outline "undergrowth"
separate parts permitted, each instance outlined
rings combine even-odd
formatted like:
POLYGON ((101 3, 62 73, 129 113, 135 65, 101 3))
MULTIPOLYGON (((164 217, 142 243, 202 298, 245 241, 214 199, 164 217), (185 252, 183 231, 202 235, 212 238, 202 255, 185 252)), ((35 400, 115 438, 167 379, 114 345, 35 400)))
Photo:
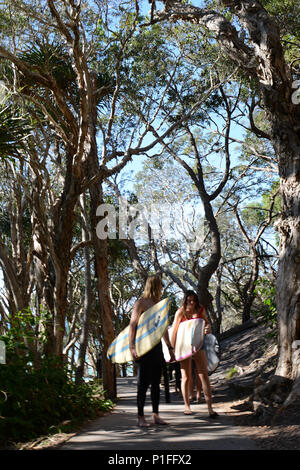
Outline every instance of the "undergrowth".
POLYGON ((9 338, 2 336, 0 339, 6 341, 7 351, 7 357, 6 364, 0 364, 0 445, 31 439, 49 433, 64 421, 68 420, 78 422, 94 417, 101 411, 107 411, 113 407, 113 402, 105 398, 101 383, 98 381, 76 385, 68 370, 57 358, 49 356, 42 357, 38 365, 34 365, 34 359, 30 351, 26 349, 24 344, 16 344, 9 338))

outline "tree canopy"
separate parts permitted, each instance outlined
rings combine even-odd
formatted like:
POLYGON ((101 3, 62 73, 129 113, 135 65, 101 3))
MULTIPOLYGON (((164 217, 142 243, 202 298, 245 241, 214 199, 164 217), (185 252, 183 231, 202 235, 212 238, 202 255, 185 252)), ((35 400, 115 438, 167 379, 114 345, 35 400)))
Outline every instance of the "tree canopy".
POLYGON ((138 1, 11 0, 2 2, 0 8, 0 265, 3 276, 0 300, 1 336, 8 341, 15 330, 16 345, 22 339, 25 349, 17 354, 30 353, 29 361, 37 371, 43 359, 51 357, 67 367, 77 384, 96 371, 97 357, 102 354, 103 387, 108 397, 115 396, 113 367, 106 357, 106 350, 118 332, 128 323, 132 306, 141 293, 147 274, 161 272, 168 282, 164 293, 173 299, 173 311, 187 289, 194 289, 206 306, 215 334, 249 319, 259 310, 269 320, 264 301, 270 291, 273 324, 274 320, 274 288, 276 293, 279 350, 277 374, 294 379, 299 376, 299 361, 294 361, 293 346, 300 336, 299 308, 299 189, 300 111, 298 98, 300 19, 298 2, 270 0, 138 1), (127 223, 135 227, 134 236, 120 236, 122 198, 127 200, 127 223), (116 215, 114 236, 106 226, 107 214, 97 210, 100 206, 113 208, 116 215), (99 221, 107 230, 107 237, 98 238, 97 228, 99 221), (151 207, 155 209, 155 218, 148 216, 151 207), (139 236, 143 223, 145 229, 142 240, 139 236), (259 295, 259 286, 264 286, 264 296, 259 295), (168 224, 169 233, 161 231, 168 224))

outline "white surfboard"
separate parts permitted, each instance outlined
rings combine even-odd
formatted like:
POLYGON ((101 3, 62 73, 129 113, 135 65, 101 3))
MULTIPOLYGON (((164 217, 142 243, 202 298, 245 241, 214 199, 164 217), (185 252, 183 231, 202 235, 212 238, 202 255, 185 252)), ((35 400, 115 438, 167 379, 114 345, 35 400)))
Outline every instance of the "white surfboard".
MULTIPOLYGON (((193 319, 187 320, 181 323, 180 324, 177 331, 174 353, 176 361, 181 361, 190 357, 194 355, 201 347, 203 343, 204 339, 204 334, 205 320, 197 318, 199 319, 193 319)), ((169 351, 164 341, 163 342, 163 351, 166 362, 170 362, 170 356, 169 351)), ((172 332, 172 328, 170 328, 169 337, 171 337, 172 332)))
POLYGON ((203 347, 206 353, 207 359, 207 360, 208 371, 210 374, 214 372, 218 366, 220 361, 219 354, 219 345, 216 337, 212 334, 208 334, 206 335, 205 335, 203 347))
MULTIPOLYGON (((135 341, 136 350, 139 357, 141 357, 157 345, 161 339, 168 325, 168 315, 170 302, 168 298, 162 300, 141 314, 138 322, 135 341)), ((107 357, 114 363, 125 363, 133 360, 133 359, 129 346, 129 326, 127 326, 115 339, 109 347, 107 351, 107 357)))

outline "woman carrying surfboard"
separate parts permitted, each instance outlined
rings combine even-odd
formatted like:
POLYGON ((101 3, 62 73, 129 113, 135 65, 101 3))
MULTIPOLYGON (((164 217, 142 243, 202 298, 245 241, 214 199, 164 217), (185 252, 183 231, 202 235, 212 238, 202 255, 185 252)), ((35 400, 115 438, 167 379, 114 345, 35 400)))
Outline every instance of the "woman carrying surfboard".
MULTIPOLYGON (((158 339, 158 343, 148 352, 140 357, 138 356, 135 342, 137 329, 140 316, 146 311, 159 302, 161 295, 163 284, 160 276, 156 275, 148 278, 146 282, 143 295, 134 304, 129 327, 129 345, 132 356, 136 363, 137 371, 137 396, 138 418, 138 425, 142 427, 147 427, 151 425, 145 420, 144 413, 144 408, 147 390, 151 384, 151 396, 153 415, 153 423, 160 425, 168 424, 161 419, 158 412, 160 395, 160 383, 164 359, 162 349, 160 338, 158 339)), ((170 351, 170 354, 174 361, 174 353, 169 339, 168 330, 166 329, 164 335, 164 339, 170 351)))
MULTIPOLYGON (((194 291, 188 290, 185 294, 182 304, 178 311, 176 312, 172 328, 171 343, 173 347, 175 346, 177 337, 177 332, 180 324, 185 321, 200 318, 205 321, 204 333, 209 335, 211 328, 204 307, 200 305, 197 294, 194 291)), ((208 374, 206 352, 201 347, 193 356, 194 362, 195 360, 196 371, 202 384, 204 394, 206 403, 207 403, 209 415, 212 418, 219 416, 212 408, 212 399, 211 388, 208 374)), ((189 415, 193 413, 191 410, 189 396, 190 382, 192 379, 192 370, 191 357, 180 361, 181 373, 181 388, 185 406, 184 414, 189 415)))

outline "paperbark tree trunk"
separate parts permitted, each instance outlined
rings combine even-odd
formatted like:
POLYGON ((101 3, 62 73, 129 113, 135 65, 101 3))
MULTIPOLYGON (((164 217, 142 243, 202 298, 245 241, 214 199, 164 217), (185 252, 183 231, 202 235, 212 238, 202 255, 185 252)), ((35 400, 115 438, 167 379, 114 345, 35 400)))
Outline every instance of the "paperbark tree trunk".
MULTIPOLYGON (((53 234, 53 261, 55 273, 54 304, 54 324, 55 354, 62 359, 63 353, 63 342, 65 330, 65 322, 67 311, 67 286, 71 260, 71 252, 73 236, 73 230, 75 219, 75 213, 74 209, 80 193, 80 186, 82 175, 74 171, 74 167, 69 163, 67 165, 64 189, 57 212, 57 216, 54 224, 55 230, 53 234)), ((72 162, 74 153, 70 152, 67 157, 67 162, 72 162)))
POLYGON ((300 163, 299 159, 300 151, 300 134, 293 132, 300 120, 300 111, 298 117, 298 122, 282 122, 282 129, 277 131, 283 133, 282 141, 278 142, 278 149, 281 156, 279 164, 280 183, 283 208, 283 215, 277 226, 280 236, 280 248, 276 295, 276 301, 278 313, 279 343, 279 358, 277 370, 278 375, 294 378, 300 376, 300 364, 293 360, 293 343, 300 340, 300 163))
MULTIPOLYGON (((294 341, 300 340, 300 158, 300 105, 293 104, 291 99, 292 89, 292 82, 288 71, 283 78, 281 86, 266 88, 263 93, 266 110, 271 124, 272 136, 272 142, 278 157, 278 165, 280 181, 280 189, 282 200, 282 215, 280 220, 277 224, 277 229, 280 235, 280 247, 277 282, 276 287, 276 302, 278 314, 279 342, 279 359, 276 374, 284 377, 295 378, 300 374, 300 364, 293 361, 293 346, 294 341)), ((284 62, 282 62, 280 69, 284 71, 284 62)), ((276 77, 277 82, 280 77, 276 77)))
MULTIPOLYGON (((94 250, 95 264, 95 273, 97 280, 97 289, 100 306, 99 315, 99 319, 101 323, 103 350, 104 350, 102 367, 103 375, 103 387, 106 393, 107 397, 114 399, 116 395, 114 371, 114 365, 106 358, 106 351, 113 340, 115 336, 112 318, 113 314, 109 290, 110 283, 109 279, 108 262, 108 244, 107 239, 100 240, 97 236, 96 227, 99 220, 96 216, 97 208, 103 201, 102 181, 101 180, 90 186, 90 216, 91 236, 94 250)), ((89 179, 99 172, 99 166, 97 150, 96 133, 96 129, 97 111, 96 106, 90 114, 89 121, 90 150, 87 162, 87 172, 89 179)))
MULTIPOLYGON (((84 263, 85 267, 84 278, 85 282, 84 289, 84 307, 81 332, 79 343, 79 350, 75 378, 76 383, 79 384, 83 381, 85 358, 88 344, 90 320, 92 305, 93 303, 92 298, 91 275, 91 270, 90 249, 86 245, 83 250, 84 256, 84 263)), ((89 233, 85 200, 85 196, 82 194, 80 198, 81 202, 81 206, 83 226, 82 231, 82 241, 84 242, 89 239, 89 233)))

